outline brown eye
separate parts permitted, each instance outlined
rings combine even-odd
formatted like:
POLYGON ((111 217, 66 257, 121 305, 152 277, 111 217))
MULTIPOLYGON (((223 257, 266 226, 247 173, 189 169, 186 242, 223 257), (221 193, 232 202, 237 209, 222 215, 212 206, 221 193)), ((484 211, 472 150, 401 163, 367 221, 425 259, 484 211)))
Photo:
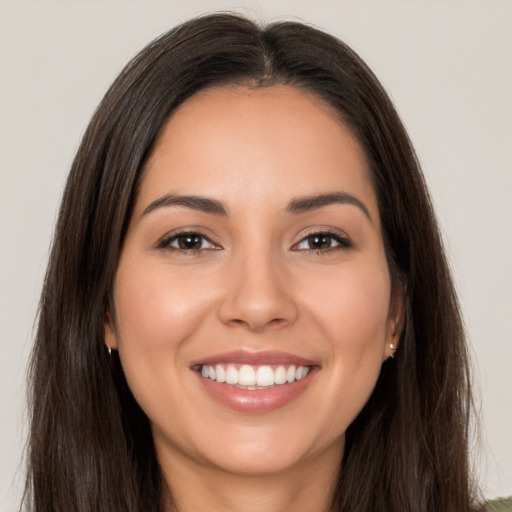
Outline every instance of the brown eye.
POLYGON ((306 237, 307 243, 310 249, 318 250, 331 248, 333 240, 330 236, 323 234, 316 234, 306 237))
POLYGON ((214 249, 218 247, 210 241, 207 237, 199 233, 193 232, 188 232, 184 233, 180 233, 173 236, 162 241, 159 246, 162 248, 166 248, 191 252, 196 252, 207 249, 214 249))
POLYGON ((203 237, 197 234, 188 234, 177 237, 177 244, 180 249, 189 250, 198 250, 202 248, 203 242, 203 237))
POLYGON ((325 251, 337 249, 346 249, 352 247, 352 243, 347 239, 337 234, 326 232, 320 232, 311 234, 301 240, 294 248, 295 250, 304 251, 325 251))

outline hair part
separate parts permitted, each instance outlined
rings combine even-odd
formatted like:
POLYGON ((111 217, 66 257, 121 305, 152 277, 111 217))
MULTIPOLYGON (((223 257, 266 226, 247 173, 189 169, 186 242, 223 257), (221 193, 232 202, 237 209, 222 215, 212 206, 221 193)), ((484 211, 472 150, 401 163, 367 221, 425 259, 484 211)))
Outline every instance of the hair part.
POLYGON ((129 391, 117 354, 110 359, 104 345, 104 326, 119 256, 146 161, 167 118, 188 98, 206 87, 232 85, 260 88, 278 84, 296 86, 323 99, 352 131, 364 150, 377 196, 388 263, 393 281, 403 289, 406 317, 397 357, 385 363, 372 396, 347 432, 346 446, 334 497, 335 510, 355 512, 372 510, 457 512, 473 510, 474 499, 468 464, 468 425, 471 403, 467 353, 457 300, 425 182, 409 138, 387 94, 364 62, 346 44, 312 27, 293 22, 274 23, 262 28, 236 14, 214 14, 191 20, 171 30, 147 46, 125 67, 97 108, 76 155, 65 188, 40 304, 38 327, 30 369, 31 424, 26 505, 36 512, 142 512, 161 510, 165 486, 161 478, 148 420, 129 391))

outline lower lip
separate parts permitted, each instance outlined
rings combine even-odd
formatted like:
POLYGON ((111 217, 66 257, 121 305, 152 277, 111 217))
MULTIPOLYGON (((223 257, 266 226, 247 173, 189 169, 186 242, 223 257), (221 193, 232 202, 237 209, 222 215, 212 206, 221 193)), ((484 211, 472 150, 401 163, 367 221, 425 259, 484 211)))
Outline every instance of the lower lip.
POLYGON ((236 411, 243 412, 259 413, 272 411, 281 408, 293 401, 306 391, 316 372, 317 368, 312 368, 306 377, 298 381, 281 385, 266 389, 249 390, 222 383, 203 377, 200 373, 196 372, 201 383, 209 394, 220 403, 236 411))

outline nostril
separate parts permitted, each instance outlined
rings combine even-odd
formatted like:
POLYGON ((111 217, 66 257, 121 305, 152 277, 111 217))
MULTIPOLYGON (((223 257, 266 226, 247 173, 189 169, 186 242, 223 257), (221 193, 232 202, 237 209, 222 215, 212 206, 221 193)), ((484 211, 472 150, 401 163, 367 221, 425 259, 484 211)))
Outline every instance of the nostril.
POLYGON ((268 323, 270 324, 277 325, 281 325, 287 323, 286 319, 282 318, 275 318, 268 323))
POLYGON ((219 303, 218 315, 222 322, 233 327, 243 326, 251 330, 257 331, 271 327, 275 328, 294 323, 298 314, 297 305, 288 288, 278 286, 277 280, 271 280, 273 285, 269 285, 269 279, 257 279, 253 276, 249 278, 241 276, 240 279, 230 279, 232 285, 219 303))
POLYGON ((262 319, 258 320, 254 319, 250 320, 246 320, 235 318, 228 321, 228 325, 237 326, 244 326, 252 330, 260 330, 264 328, 273 327, 280 327, 285 325, 289 323, 285 318, 275 318, 268 320, 262 319))

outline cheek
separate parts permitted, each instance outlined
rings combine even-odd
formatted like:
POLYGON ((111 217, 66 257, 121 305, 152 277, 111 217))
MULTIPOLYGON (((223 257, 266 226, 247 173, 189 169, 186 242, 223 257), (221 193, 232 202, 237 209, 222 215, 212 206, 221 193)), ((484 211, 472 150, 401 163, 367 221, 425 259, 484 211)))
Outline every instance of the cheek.
POLYGON ((344 356, 351 355, 355 357, 360 357, 368 350, 375 350, 382 349, 385 339, 388 320, 390 295, 390 282, 386 265, 379 264, 374 266, 364 265, 348 265, 325 281, 321 287, 315 287, 310 291, 308 303, 313 315, 317 318, 317 324, 322 326, 325 331, 325 339, 329 341, 331 348, 334 352, 343 351, 344 356))
POLYGON ((324 368, 329 377, 326 382, 318 405, 331 420, 330 427, 334 434, 344 432, 360 411, 370 396, 380 373, 386 340, 390 295, 390 283, 386 265, 347 266, 340 270, 334 278, 325 282, 321 293, 311 291, 309 302, 310 315, 315 319, 315 324, 321 328, 321 336, 318 342, 322 347, 325 357, 323 361, 324 368))
POLYGON ((135 259, 132 263, 128 259, 120 262, 114 289, 114 298, 116 314, 118 350, 124 373, 130 388, 137 401, 150 417, 157 415, 163 401, 167 400, 163 388, 169 390, 178 389, 179 380, 188 369, 184 355, 188 342, 206 314, 208 300, 201 293, 201 287, 192 279, 171 273, 164 262, 145 262, 139 265, 135 259))
POLYGON ((139 263, 134 257, 132 262, 127 258, 119 264, 114 290, 119 355, 128 384, 136 400, 151 420, 161 418, 164 412, 180 403, 180 392, 182 379, 189 371, 185 354, 196 331, 211 309, 211 301, 201 276, 196 277, 191 273, 171 272, 165 261, 139 263))
POLYGON ((142 270, 133 269, 134 266, 121 267, 116 279, 115 300, 121 350, 131 350, 137 348, 151 350, 172 346, 178 347, 180 342, 191 334, 203 312, 206 301, 199 288, 190 279, 184 280, 167 272, 162 267, 166 265, 157 263, 152 266, 145 265, 142 270))

